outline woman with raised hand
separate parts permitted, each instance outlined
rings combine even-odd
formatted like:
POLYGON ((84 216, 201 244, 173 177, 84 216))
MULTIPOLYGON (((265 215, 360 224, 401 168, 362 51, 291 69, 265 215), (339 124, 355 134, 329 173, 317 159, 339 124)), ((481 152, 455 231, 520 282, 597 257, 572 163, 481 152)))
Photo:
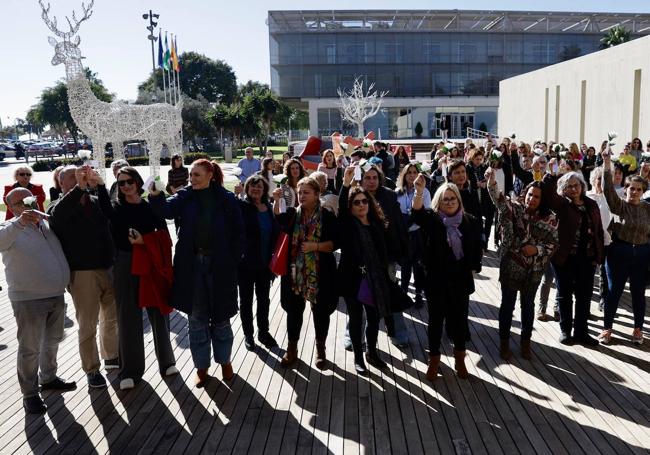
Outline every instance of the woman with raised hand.
POLYGON ((155 214, 150 204, 142 198, 144 182, 136 169, 131 167, 122 167, 117 172, 116 180, 118 191, 117 198, 112 201, 101 177, 92 169, 88 178, 89 186, 96 190, 102 210, 110 222, 112 235, 117 251, 113 274, 113 285, 117 312, 120 372, 120 390, 132 389, 141 379, 145 370, 145 350, 142 320, 142 308, 146 308, 147 315, 152 330, 156 355, 161 375, 167 376, 179 373, 175 363, 175 357, 170 340, 169 313, 173 310, 169 305, 169 294, 172 282, 171 255, 172 243, 165 220, 155 214))
POLYGON ((168 219, 180 218, 180 226, 174 259, 174 278, 170 301, 171 307, 188 314, 190 349, 196 369, 195 385, 200 388, 206 384, 212 349, 214 360, 221 365, 223 378, 228 381, 235 375, 230 361, 234 336, 229 319, 237 314, 237 272, 245 244, 245 232, 240 208, 234 195, 223 187, 223 174, 219 166, 205 159, 193 161, 190 171, 190 186, 180 190, 168 199, 154 187, 149 191, 149 202, 158 216, 168 219))
POLYGON ((473 272, 480 272, 482 255, 481 232, 481 225, 475 217, 464 212, 462 199, 457 186, 452 183, 443 183, 433 196, 431 209, 424 209, 425 176, 420 174, 414 182, 416 191, 413 201, 413 221, 421 226, 426 240, 423 251, 426 279, 425 292, 429 309, 428 337, 429 343, 429 365, 426 376, 431 381, 436 380, 440 357, 440 345, 445 321, 454 345, 455 369, 460 378, 466 379, 469 375, 465 365, 465 345, 467 336, 469 296, 475 291, 473 272))
POLYGON ((330 316, 336 308, 338 301, 336 286, 336 262, 333 252, 336 248, 336 241, 338 233, 336 216, 328 210, 322 208, 320 204, 320 187, 317 181, 310 177, 306 177, 297 182, 297 199, 299 204, 297 208, 289 206, 283 214, 279 203, 284 194, 282 188, 277 188, 273 194, 274 202, 273 211, 282 229, 289 237, 288 260, 289 272, 281 278, 281 306, 287 313, 287 328, 288 346, 280 365, 288 367, 298 360, 298 343, 302 326, 305 305, 308 300, 312 310, 316 342, 316 367, 324 370, 327 365, 325 344, 329 328, 330 316))
POLYGON ((499 314, 500 357, 508 361, 512 356, 510 342, 512 319, 518 292, 520 296, 521 308, 521 356, 529 361, 532 357, 531 341, 534 317, 536 292, 551 256, 557 247, 558 239, 556 216, 542 203, 542 182, 531 182, 522 191, 523 201, 509 200, 500 191, 497 185, 494 169, 488 168, 485 173, 489 194, 498 211, 503 237, 499 250, 500 257, 499 278, 502 296, 499 314))
POLYGON ((631 338, 634 345, 643 344, 643 327, 646 305, 645 295, 646 275, 650 258, 650 204, 641 201, 641 197, 648 188, 648 182, 642 176, 629 176, 626 181, 624 201, 617 194, 613 186, 611 167, 611 155, 604 152, 603 190, 611 213, 618 216, 611 225, 612 241, 608 249, 606 266, 609 288, 604 307, 604 328, 599 337, 599 341, 604 344, 611 344, 613 322, 615 318, 620 298, 624 290, 625 284, 629 279, 634 317, 634 327, 631 338))
POLYGON ((255 349, 253 317, 253 296, 255 292, 257 305, 256 317, 258 332, 258 340, 268 349, 276 347, 277 343, 270 333, 269 328, 270 287, 273 276, 269 266, 275 243, 279 233, 279 226, 273 215, 272 208, 267 195, 269 184, 267 180, 257 173, 247 179, 243 187, 244 199, 238 199, 246 232, 246 246, 242 260, 239 266, 238 279, 240 302, 240 314, 246 350, 252 351, 255 349))
POLYGON ((365 312, 367 322, 365 336, 367 344, 366 361, 371 365, 382 370, 388 366, 379 356, 377 350, 377 342, 380 318, 384 317, 388 324, 393 323, 391 314, 389 265, 386 244, 388 233, 387 229, 388 223, 381 208, 369 191, 365 190, 360 186, 350 188, 346 206, 340 208, 341 231, 347 234, 341 237, 341 257, 338 269, 338 283, 340 295, 344 297, 349 315, 349 331, 353 349, 355 369, 359 375, 368 375, 363 356, 363 313, 365 312))
POLYGON ((282 191, 281 194, 287 207, 291 207, 296 208, 299 204, 299 200, 297 192, 297 183, 306 176, 306 172, 302 163, 299 158, 290 158, 285 163, 282 170, 287 177, 286 183, 282 183, 280 187, 282 191))
MULTIPOLYGON (((596 266, 604 261, 604 233, 598 204, 586 196, 587 185, 581 172, 570 171, 559 177, 554 172, 546 175, 543 180, 543 200, 555 213, 558 219, 559 247, 551 258, 551 263, 556 278, 557 292, 557 300, 560 312, 560 343, 568 345, 574 342, 588 346, 597 346, 599 342, 588 334, 588 320, 596 266), (573 306, 575 295, 575 317, 573 306)), ((555 169, 556 158, 549 163, 549 169, 555 169)))

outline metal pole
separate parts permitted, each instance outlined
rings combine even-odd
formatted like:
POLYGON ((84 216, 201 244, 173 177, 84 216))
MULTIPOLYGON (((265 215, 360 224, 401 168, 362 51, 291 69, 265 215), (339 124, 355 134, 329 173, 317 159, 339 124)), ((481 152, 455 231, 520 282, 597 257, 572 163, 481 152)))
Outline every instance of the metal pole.
POLYGON ((161 71, 163 79, 163 87, 165 103, 167 103, 167 93, 166 86, 165 73, 165 69, 161 67, 161 71))
MULTIPOLYGON (((155 39, 150 39, 151 43, 152 64, 152 69, 155 75, 156 66, 155 63, 155 44, 156 38, 152 30, 151 35, 155 39)), ((152 10, 150 10, 149 13, 150 24, 153 28, 153 21, 152 17, 153 15, 152 10)))

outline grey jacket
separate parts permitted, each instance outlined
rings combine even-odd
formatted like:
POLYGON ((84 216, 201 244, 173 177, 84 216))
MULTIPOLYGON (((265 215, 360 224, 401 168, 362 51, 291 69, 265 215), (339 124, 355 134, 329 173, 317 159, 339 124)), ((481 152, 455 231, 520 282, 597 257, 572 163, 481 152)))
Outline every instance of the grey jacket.
POLYGON ((13 301, 35 300, 63 295, 70 279, 70 270, 59 241, 46 221, 41 222, 40 229, 32 226, 21 227, 16 218, 0 224, 0 251, 5 268, 9 299, 13 301))

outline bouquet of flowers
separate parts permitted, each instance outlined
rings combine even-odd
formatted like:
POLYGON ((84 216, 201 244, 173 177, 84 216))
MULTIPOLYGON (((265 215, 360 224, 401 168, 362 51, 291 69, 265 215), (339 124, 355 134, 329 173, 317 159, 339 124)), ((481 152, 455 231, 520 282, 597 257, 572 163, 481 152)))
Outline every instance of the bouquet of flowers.
POLYGON ((496 149, 494 150, 493 150, 489 157, 489 161, 492 162, 497 162, 501 161, 502 157, 502 152, 496 149))
POLYGON ((80 160, 85 161, 90 160, 92 156, 92 152, 89 150, 80 149, 79 151, 78 149, 77 155, 80 160))
POLYGON ((372 140, 365 138, 362 143, 362 147, 365 149, 369 149, 373 147, 373 143, 374 143, 372 140))
POLYGON ((448 142, 443 145, 442 150, 445 154, 449 153, 455 146, 455 144, 448 142))
POLYGON ((430 162, 417 162, 417 161, 414 163, 419 173, 430 173, 430 172, 432 168, 432 163, 430 162))
POLYGON ((273 176, 273 182, 277 184, 277 185, 281 185, 286 184, 286 183, 288 180, 288 176, 287 176, 284 174, 278 174, 273 176))
POLYGON ((37 202, 36 197, 32 196, 28 196, 30 197, 24 197, 22 201, 24 206, 27 207, 34 209, 37 209, 37 202))
POLYGON ((557 143, 559 144, 555 144, 553 148, 554 152, 558 155, 564 150, 564 148, 563 144, 557 143))

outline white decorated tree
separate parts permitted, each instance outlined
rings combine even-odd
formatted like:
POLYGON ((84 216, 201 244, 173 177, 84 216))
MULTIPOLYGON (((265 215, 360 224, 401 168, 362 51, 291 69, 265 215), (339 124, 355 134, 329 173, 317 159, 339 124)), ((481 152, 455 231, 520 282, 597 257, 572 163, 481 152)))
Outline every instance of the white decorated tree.
POLYGON ((387 95, 388 91, 377 92, 374 88, 374 83, 369 85, 368 89, 364 91, 364 84, 359 78, 355 78, 352 90, 344 90, 340 88, 337 91, 340 99, 339 104, 339 108, 342 118, 352 124, 357 125, 358 137, 362 139, 365 135, 364 126, 364 121, 376 115, 381 108, 383 97, 387 95))

